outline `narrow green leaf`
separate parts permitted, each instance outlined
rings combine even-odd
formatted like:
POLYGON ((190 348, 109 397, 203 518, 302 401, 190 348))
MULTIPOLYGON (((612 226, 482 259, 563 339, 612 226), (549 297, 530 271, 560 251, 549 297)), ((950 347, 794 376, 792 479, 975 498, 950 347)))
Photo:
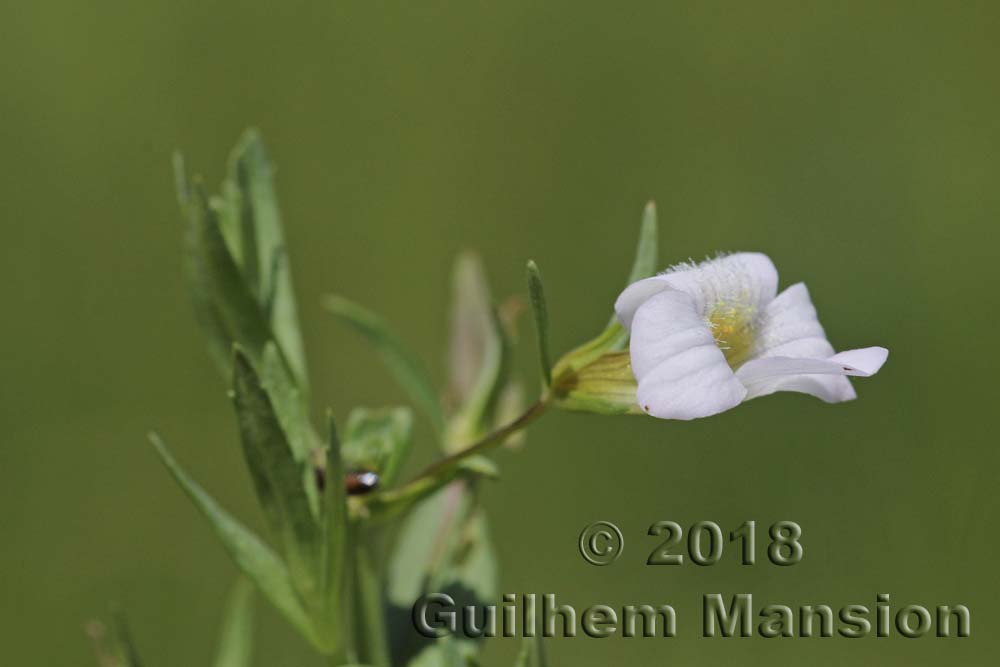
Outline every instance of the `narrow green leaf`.
POLYGON ((540 361, 544 386, 548 387, 552 380, 552 367, 549 349, 549 328, 547 306, 541 276, 535 261, 529 261, 527 265, 527 275, 530 300, 533 312, 538 342, 540 361))
POLYGON ((234 586, 230 594, 224 619, 214 665, 216 667, 250 667, 252 654, 253 624, 254 611, 253 604, 253 586, 248 580, 240 578, 234 586))
POLYGON ((174 160, 177 171, 178 196, 186 222, 185 243, 185 270, 198 319, 207 336, 212 356, 226 375, 230 372, 230 350, 233 342, 239 342, 258 359, 271 335, 268 325, 246 283, 223 235, 217 211, 211 206, 201 183, 191 184, 183 172, 183 160, 178 157, 174 160))
POLYGON ((122 611, 116 611, 113 615, 114 638, 115 646, 115 652, 118 658, 118 664, 122 667, 141 667, 142 663, 136 646, 126 617, 122 611))
POLYGON ((308 394, 308 387, 304 349, 297 316, 290 267, 288 262, 282 222, 274 185, 273 170, 258 132, 251 128, 243 136, 230 156, 229 182, 239 193, 239 216, 243 251, 246 256, 244 263, 244 274, 248 284, 256 286, 255 292, 268 319, 271 329, 299 387, 308 394))
POLYGON ((258 257, 255 245, 256 234, 252 227, 252 217, 246 215, 247 199, 237 184, 231 180, 223 182, 221 194, 210 198, 210 204, 217 214, 221 231, 231 254, 255 300, 259 302, 259 276, 258 257))
POLYGON ((637 281, 652 276, 658 269, 658 231, 657 214, 655 202, 649 201, 644 209, 640 227, 640 231, 634 260, 627 284, 631 284, 637 281))
POLYGON ((314 460, 316 451, 323 448, 320 440, 310 421, 308 406, 302 393, 290 375, 277 347, 273 342, 269 342, 265 347, 260 370, 260 380, 270 399, 283 429, 288 437, 289 444, 297 461, 305 462, 314 460))
POLYGON ((449 350, 450 384, 449 392, 455 406, 454 413, 449 421, 445 442, 445 452, 453 453, 484 436, 495 424, 499 401, 509 374, 511 347, 507 332, 493 303, 483 267, 478 257, 472 253, 465 253, 457 259, 453 275, 452 329, 449 350))
POLYGON ((250 132, 237 148, 230 161, 230 175, 223 184, 221 196, 209 198, 200 182, 189 182, 181 155, 175 155, 174 163, 179 203, 186 223, 185 244, 185 269, 198 319, 207 335, 212 356, 227 377, 230 372, 230 349, 233 343, 242 344, 254 361, 259 363, 265 345, 273 338, 296 385, 304 395, 308 393, 304 356, 280 223, 268 164, 258 137, 250 132))
POLYGON ((302 485, 314 515, 318 515, 319 493, 315 483, 315 466, 322 463, 321 454, 324 448, 310 420, 308 407, 300 389, 295 385, 286 364, 282 360, 277 347, 272 341, 265 346, 260 372, 261 383, 269 397, 282 429, 286 436, 294 458, 301 464, 302 485))
MULTIPOLYGON (((494 423, 494 428, 499 428, 514 421, 525 411, 525 405, 524 388, 521 382, 515 380, 507 383, 504 387, 497 402, 496 417, 494 423)), ((508 437, 505 442, 505 446, 512 449, 522 447, 526 439, 526 430, 520 430, 508 437)))
POLYGON ((233 399, 245 457, 259 500, 274 534, 279 543, 297 588, 304 599, 315 603, 319 595, 322 554, 322 533, 304 484, 314 484, 314 476, 303 472, 312 468, 298 461, 269 396, 248 357, 238 346, 234 351, 233 399))
POLYGON ((514 667, 547 667, 547 661, 543 645, 542 638, 536 634, 536 636, 523 638, 521 647, 514 667))
POLYGON ((448 351, 449 373, 449 392, 459 402, 474 391, 489 345, 496 339, 492 314, 493 302, 482 262, 476 253, 465 251, 456 258, 452 273, 452 297, 449 347, 448 351))
MULTIPOLYGON (((656 273, 658 266, 658 232, 657 215, 655 203, 650 200, 644 208, 635 256, 628 280, 627 285, 651 276, 656 273)), ((617 320, 617 316, 612 314, 607 327, 616 331, 616 335, 606 351, 616 351, 626 349, 628 341, 628 334, 617 320)))
POLYGON ((500 474, 499 468, 493 459, 483 455, 474 455, 466 458, 457 465, 461 473, 471 475, 470 479, 475 479, 484 478, 494 480, 499 479, 500 474))
MULTIPOLYGON (((643 213, 634 261, 626 285, 651 276, 656 272, 658 264, 658 229, 655 203, 651 201, 646 206, 643 213)), ((612 314, 605 331, 601 338, 609 341, 602 351, 618 351, 626 348, 629 336, 619 322, 616 315, 612 314)))
POLYGON ((354 328, 374 347, 391 373, 417 406, 423 409, 437 431, 442 432, 443 418, 437 395, 421 363, 389 330, 379 317, 361 306, 337 296, 328 296, 324 302, 326 310, 354 328))
POLYGON ((394 485, 405 459, 411 449, 412 413, 408 408, 396 408, 372 409, 360 407, 352 410, 348 418, 344 435, 343 456, 347 468, 355 470, 370 470, 379 474, 381 488, 390 488, 394 485))
MULTIPOLYGON (((474 491, 465 482, 456 482, 445 488, 413 510, 403 525, 390 559, 387 595, 390 605, 390 628, 393 650, 393 664, 406 664, 424 650, 429 641, 414 630, 409 611, 417 599, 428 592, 442 592, 451 595, 459 606, 488 604, 497 598, 497 566, 485 514, 476 501, 474 491)), ((472 639, 454 638, 462 656, 474 655, 478 650, 478 643, 472 639)))
MULTIPOLYGON (((575 373, 608 353, 620 351, 626 349, 628 344, 628 334, 613 313, 606 328, 595 338, 579 346, 562 357, 556 364, 553 373, 557 383, 562 383, 568 374, 575 373)), ((649 202, 644 210, 635 257, 629 278, 629 284, 650 276, 656 272, 658 258, 658 230, 655 203, 649 202)))
POLYGON ((169 471, 209 522, 214 532, 241 571, 252 581, 266 598, 308 639, 318 646, 323 644, 317 640, 310 621, 299 600, 286 566, 272 550, 252 532, 228 513, 191 478, 173 458, 157 434, 150 434, 150 440, 169 471))
POLYGON ((90 621, 86 626, 86 632, 92 643, 100 667, 141 667, 142 663, 130 631, 127 619, 122 611, 115 609, 112 613, 111 629, 110 634, 104 624, 97 620, 90 621))
POLYGON ((182 212, 186 212, 186 208, 189 204, 191 199, 190 183, 188 178, 185 160, 182 152, 176 149, 172 156, 172 165, 174 178, 175 192, 177 196, 177 200, 182 212))

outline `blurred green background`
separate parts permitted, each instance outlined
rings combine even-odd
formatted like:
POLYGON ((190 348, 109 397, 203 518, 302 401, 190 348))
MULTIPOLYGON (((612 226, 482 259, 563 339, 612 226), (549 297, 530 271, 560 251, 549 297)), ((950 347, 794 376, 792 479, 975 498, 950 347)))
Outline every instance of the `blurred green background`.
MULTIPOLYGON (((371 351, 318 307, 323 293, 339 292, 382 313, 442 378, 450 263, 460 248, 481 248, 498 295, 522 292, 524 261, 535 258, 545 274, 557 351, 587 339, 603 325, 629 266, 642 205, 651 197, 659 203, 664 263, 731 249, 769 252, 787 285, 804 279, 837 348, 888 345, 893 354, 879 377, 856 382, 861 400, 833 408, 807 396, 782 394, 694 423, 554 414, 532 429, 526 450, 502 456, 503 479, 487 491, 506 592, 550 592, 575 605, 672 602, 680 616, 680 639, 567 639, 548 643, 554 665, 656 664, 993 665, 998 644, 996 448, 998 169, 1000 149, 1000 5, 993 2, 582 3, 578 2, 150 2, 4 3, 0 11, 0 302, 0 425, 0 663, 25 665, 91 665, 83 624, 116 603, 127 610, 148 665, 208 665, 233 568, 198 514, 164 471, 144 437, 157 428, 199 480, 252 526, 261 525, 238 449, 230 406, 193 319, 180 268, 180 230, 168 159, 176 147, 214 184, 222 177, 226 154, 245 125, 260 126, 275 161, 318 410, 403 401, 371 351), (898 604, 966 603, 973 611, 971 639, 699 639, 701 594, 753 592, 758 602, 868 604, 884 591, 898 604), (647 568, 649 523, 715 519, 728 531, 744 521, 796 520, 804 527, 805 559, 795 568, 739 567, 732 549, 717 567, 647 568), (581 527, 598 519, 614 520, 626 533, 626 554, 610 568, 587 566, 574 545, 581 527)), ((258 665, 318 665, 307 647, 268 609, 259 614, 258 665)), ((487 664, 508 665, 519 643, 500 640, 488 645, 487 664)), ((526 329, 519 362, 526 377, 535 377, 533 339, 526 329)), ((411 465, 428 462, 434 451, 424 436, 411 465)))

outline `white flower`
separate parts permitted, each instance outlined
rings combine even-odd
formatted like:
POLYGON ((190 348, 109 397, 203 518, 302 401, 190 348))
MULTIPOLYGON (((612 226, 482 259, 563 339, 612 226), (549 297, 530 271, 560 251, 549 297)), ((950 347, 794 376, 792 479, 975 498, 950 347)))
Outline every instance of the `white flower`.
POLYGON ((798 282, 777 295, 777 271, 768 256, 758 253, 738 253, 699 263, 676 266, 665 273, 633 283, 623 291, 615 303, 616 315, 631 335, 630 350, 632 369, 638 383, 637 400, 642 410, 658 418, 693 419, 724 412, 747 400, 779 391, 796 391, 810 394, 832 403, 857 397, 846 375, 869 376, 877 372, 889 354, 884 347, 872 347, 835 353, 819 322, 805 285, 798 282))

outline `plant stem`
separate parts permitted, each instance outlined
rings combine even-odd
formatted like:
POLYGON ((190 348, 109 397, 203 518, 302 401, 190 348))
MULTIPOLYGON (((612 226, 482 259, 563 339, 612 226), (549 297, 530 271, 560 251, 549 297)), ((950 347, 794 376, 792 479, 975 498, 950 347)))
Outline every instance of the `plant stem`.
POLYGON ((548 395, 543 395, 523 413, 511 422, 461 450, 432 464, 404 485, 398 488, 372 495, 358 508, 361 516, 378 517, 383 520, 397 515, 450 482, 460 474, 459 465, 470 457, 490 451, 503 443, 508 437, 521 430, 541 416, 548 407, 548 395))
POLYGON ((508 437, 521 430, 540 417, 548 407, 546 397, 543 396, 529 407, 525 412, 508 424, 487 435, 478 441, 459 451, 428 466, 406 486, 412 485, 426 479, 437 477, 455 468, 464 460, 470 457, 490 451, 504 442, 508 437))
POLYGON ((352 575, 352 586, 354 651, 358 662, 375 667, 390 667, 388 633, 383 602, 383 586, 380 575, 382 566, 374 527, 355 527, 354 538, 356 550, 352 575))

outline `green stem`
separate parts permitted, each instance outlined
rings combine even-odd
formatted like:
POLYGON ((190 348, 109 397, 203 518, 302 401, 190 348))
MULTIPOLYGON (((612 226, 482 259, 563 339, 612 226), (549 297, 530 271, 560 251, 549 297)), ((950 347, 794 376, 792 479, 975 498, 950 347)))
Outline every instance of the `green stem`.
POLYGON ((548 407, 547 396, 543 396, 529 407, 524 413, 511 422, 486 436, 469 446, 455 453, 432 464, 426 468, 412 480, 399 490, 401 495, 408 495, 408 490, 419 489, 433 484, 436 479, 444 477, 458 467, 461 462, 473 456, 486 453, 499 446, 510 436, 526 427, 540 417, 548 407))
POLYGON ((381 560, 378 553, 377 538, 372 527, 355 526, 356 555, 354 561, 352 598, 354 609, 353 618, 354 648, 358 662, 375 667, 390 667, 389 645, 382 586, 380 574, 381 560))

